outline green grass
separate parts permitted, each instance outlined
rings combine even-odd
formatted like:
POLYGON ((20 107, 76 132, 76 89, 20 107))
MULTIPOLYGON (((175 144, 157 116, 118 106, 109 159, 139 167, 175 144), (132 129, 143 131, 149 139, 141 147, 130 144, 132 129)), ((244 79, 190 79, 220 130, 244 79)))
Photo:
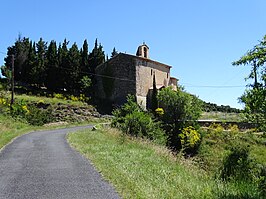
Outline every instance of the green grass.
POLYGON ((0 149, 10 142, 13 139, 17 137, 26 133, 38 130, 44 130, 62 128, 70 127, 75 126, 80 126, 90 124, 96 124, 102 122, 103 122, 103 120, 97 119, 91 120, 91 122, 76 123, 66 123, 49 125, 41 126, 33 126, 28 124, 24 121, 22 120, 14 119, 10 116, 7 116, 0 114, 0 149))
POLYGON ((99 130, 95 131, 85 130, 68 135, 68 140, 71 145, 92 161, 99 172, 109 181, 113 184, 120 195, 124 198, 189 198, 258 198, 258 193, 253 185, 236 183, 226 183, 216 180, 205 171, 194 165, 192 161, 178 158, 169 152, 165 147, 156 145, 148 141, 137 139, 133 139, 126 136, 122 136, 117 131, 109 129, 110 130, 99 130))
POLYGON ((201 165, 207 170, 216 173, 219 168, 225 155, 229 152, 229 147, 237 143, 243 145, 248 145, 250 149, 250 155, 253 160, 258 163, 266 165, 266 146, 265 148, 266 139, 259 135, 251 133, 235 133, 227 131, 220 132, 205 132, 205 134, 200 147, 199 153, 197 157, 201 161, 201 165))
POLYGON ((13 120, 11 117, 8 117, 0 114, 0 149, 8 143, 14 138, 18 136, 35 129, 37 128, 22 122, 13 120))
POLYGON ((85 103, 78 101, 67 100, 55 98, 51 98, 39 96, 31 96, 23 94, 21 95, 15 95, 15 100, 23 100, 28 103, 37 103, 41 101, 42 101, 47 104, 60 104, 69 105, 80 106, 84 106, 85 104, 85 103))
POLYGON ((213 112, 203 112, 200 118, 202 120, 209 120, 226 121, 239 122, 243 120, 244 118, 244 116, 240 113, 229 113, 217 112, 211 111, 213 112))

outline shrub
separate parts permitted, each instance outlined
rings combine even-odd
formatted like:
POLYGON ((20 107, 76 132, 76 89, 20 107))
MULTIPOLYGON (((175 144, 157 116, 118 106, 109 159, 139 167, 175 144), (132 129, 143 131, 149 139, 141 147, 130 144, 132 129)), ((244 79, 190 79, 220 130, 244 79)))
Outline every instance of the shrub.
POLYGON ((258 183, 258 187, 260 192, 260 195, 264 198, 266 198, 266 165, 265 165, 261 167, 259 177, 258 183))
POLYGON ((29 110, 27 105, 25 101, 23 100, 19 100, 21 101, 16 102, 11 106, 10 113, 12 116, 17 118, 18 117, 24 118, 25 116, 25 115, 29 114, 29 110))
POLYGON ((164 111, 163 108, 157 108, 155 111, 156 115, 159 116, 159 117, 164 115, 164 111))
POLYGON ((216 134, 222 133, 224 130, 223 126, 221 124, 213 123, 209 126, 209 130, 210 128, 211 130, 212 131, 216 134))
POLYGON ((125 116, 134 112, 143 111, 141 107, 137 104, 134 96, 132 95, 128 95, 127 98, 127 102, 120 108, 118 108, 111 113, 115 116, 114 117, 111 125, 114 127, 120 127, 120 125, 125 123, 125 116))
POLYGON ((33 125, 40 126, 53 121, 52 110, 51 108, 46 109, 38 108, 33 105, 31 106, 29 106, 29 113, 25 115, 25 118, 29 124, 33 125))
POLYGON ((163 144, 165 144, 166 140, 164 132, 160 127, 159 123, 154 121, 151 116, 146 112, 144 112, 141 108, 136 102, 134 96, 128 96, 127 101, 120 109, 116 109, 113 113, 114 117, 112 121, 112 126, 116 127, 122 130, 123 132, 132 136, 148 138, 149 139, 154 140, 158 143, 163 144))
POLYGON ((55 93, 53 95, 54 98, 61 99, 65 99, 64 95, 63 94, 55 93))
POLYGON ((179 88, 176 92, 170 88, 166 88, 161 90, 158 94, 158 99, 159 105, 164 109, 164 114, 159 118, 163 123, 164 130, 166 131, 168 138, 168 146, 174 150, 180 150, 182 147, 179 135, 184 127, 189 126, 196 126, 197 121, 201 114, 201 101, 196 97, 190 94, 183 91, 179 88))
POLYGON ((201 138, 200 134, 196 131, 194 127, 190 126, 189 126, 182 129, 182 133, 179 134, 179 136, 183 150, 188 154, 194 154, 196 153, 200 143, 201 138))
POLYGON ((239 131, 239 129, 237 125, 236 124, 232 125, 230 124, 228 127, 229 130, 233 133, 238 133, 239 131))
POLYGON ((125 122, 122 126, 122 131, 133 136, 147 138, 151 140, 155 140, 160 143, 165 144, 164 132, 160 128, 159 124, 152 120, 151 116, 147 113, 143 112, 132 112, 134 113, 127 114, 125 117, 125 122))
POLYGON ((243 144, 235 144, 230 148, 230 152, 229 153, 224 159, 221 171, 220 177, 224 180, 233 180, 244 181, 248 181, 252 179, 252 170, 254 167, 253 163, 249 156, 250 151, 248 146, 243 144))

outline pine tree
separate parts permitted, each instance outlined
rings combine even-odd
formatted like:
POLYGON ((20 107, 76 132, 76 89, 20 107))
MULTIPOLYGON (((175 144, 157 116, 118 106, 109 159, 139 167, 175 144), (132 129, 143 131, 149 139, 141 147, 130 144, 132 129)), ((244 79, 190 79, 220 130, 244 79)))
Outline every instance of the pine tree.
POLYGON ((117 55, 118 55, 118 50, 117 52, 114 46, 112 53, 111 54, 111 58, 112 58, 117 55))
POLYGON ((32 69, 32 74, 33 82, 39 86, 45 86, 45 82, 47 77, 46 58, 47 44, 41 37, 40 39, 36 45, 37 49, 36 58, 37 58, 36 63, 32 69))
POLYGON ((14 54, 14 64, 15 72, 14 77, 15 75, 15 81, 25 81, 25 76, 27 69, 27 61, 30 45, 29 38, 21 38, 21 36, 20 34, 14 45, 10 47, 8 47, 7 56, 4 60, 5 60, 5 66, 2 71, 4 76, 5 76, 9 73, 10 73, 12 65, 12 57, 14 54))
POLYGON ((30 45, 29 38, 24 38, 26 37, 20 38, 20 35, 19 37, 15 44, 16 51, 15 58, 15 64, 14 62, 15 68, 15 77, 16 81, 20 81, 25 82, 25 76, 27 72, 27 61, 30 45))
MULTIPOLYGON (((95 87, 96 83, 95 70, 97 66, 105 62, 105 55, 103 50, 103 46, 100 44, 98 47, 98 43, 97 38, 95 41, 95 45, 92 51, 89 55, 89 70, 91 74, 90 77, 92 81, 92 90, 95 87)), ((92 93, 91 93, 92 95, 94 94, 92 93)))
POLYGON ((4 66, 6 67, 2 67, 1 71, 4 76, 8 78, 10 78, 12 63, 12 55, 15 55, 16 49, 15 51, 15 47, 14 45, 10 47, 9 46, 7 51, 7 55, 4 59, 5 63, 4 66))
POLYGON ((30 46, 28 56, 27 62, 27 66, 28 70, 27 68, 26 79, 27 79, 26 82, 29 83, 34 83, 33 80, 33 72, 31 72, 35 69, 34 68, 37 63, 36 50, 36 46, 35 42, 30 41, 30 46))
POLYGON ((156 81, 155 75, 154 73, 153 80, 153 87, 151 99, 151 110, 154 111, 158 108, 158 101, 157 97, 158 91, 157 92, 156 81))
POLYGON ((81 63, 82 71, 86 72, 90 72, 88 71, 89 69, 89 60, 88 45, 87 41, 85 38, 82 49, 81 50, 81 63))
POLYGON ((56 42, 52 40, 49 45, 48 47, 47 54, 47 75, 46 84, 47 88, 53 91, 56 91, 59 87, 59 83, 58 79, 60 78, 59 73, 58 62, 58 58, 57 47, 56 42))
POLYGON ((59 45, 58 54, 60 74, 60 84, 62 87, 64 89, 68 87, 67 85, 67 81, 69 74, 68 57, 68 47, 67 47, 69 43, 65 38, 61 48, 61 44, 59 45))
POLYGON ((80 58, 80 53, 78 49, 78 47, 76 43, 74 43, 69 50, 68 55, 68 63, 69 75, 67 81, 67 85, 69 90, 73 93, 78 93, 80 89, 79 84, 79 79, 81 71, 80 62, 81 56, 80 58))

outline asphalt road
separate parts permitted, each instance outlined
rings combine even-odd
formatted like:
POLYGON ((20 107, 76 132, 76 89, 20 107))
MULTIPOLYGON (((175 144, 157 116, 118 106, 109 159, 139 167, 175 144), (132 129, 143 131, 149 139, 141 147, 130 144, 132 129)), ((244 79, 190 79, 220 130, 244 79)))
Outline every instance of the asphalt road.
POLYGON ((91 163, 70 147, 65 139, 66 133, 78 130, 82 128, 90 128, 90 126, 80 127, 47 131, 34 132, 20 137, 6 147, 0 153, 0 198, 3 199, 74 199, 88 199, 92 198, 99 199, 120 198, 112 186, 102 179, 101 175, 95 170, 91 163))

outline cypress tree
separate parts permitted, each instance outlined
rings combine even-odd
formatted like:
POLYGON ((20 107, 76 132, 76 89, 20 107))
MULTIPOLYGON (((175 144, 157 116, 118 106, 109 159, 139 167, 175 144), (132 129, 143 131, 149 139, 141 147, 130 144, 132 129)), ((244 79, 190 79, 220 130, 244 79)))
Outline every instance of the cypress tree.
POLYGON ((80 60, 80 53, 78 49, 78 47, 76 43, 74 43, 69 50, 68 55, 69 74, 69 75, 67 79, 67 83, 69 90, 73 93, 78 93, 80 89, 79 86, 79 78, 81 73, 80 60))
POLYGON ((58 76, 59 72, 58 63, 58 58, 57 47, 56 42, 52 40, 49 45, 48 47, 47 54, 47 79, 46 84, 49 90, 56 91, 59 87, 59 83, 58 78, 59 80, 60 76, 58 76))
POLYGON ((59 64, 61 85, 64 89, 68 87, 67 82, 68 78, 70 74, 69 73, 68 56, 68 47, 67 47, 69 42, 65 39, 64 40, 61 48, 61 45, 59 45, 58 54, 59 64))
POLYGON ((117 52, 114 46, 112 53, 111 54, 111 58, 112 58, 118 54, 118 50, 117 52))
POLYGON ((156 85, 156 80, 155 75, 154 73, 153 80, 153 89, 151 99, 151 109, 154 113, 155 111, 158 107, 158 102, 157 95, 158 93, 156 85))
POLYGON ((89 69, 89 60, 88 45, 87 41, 85 38, 82 49, 81 50, 81 63, 82 71, 86 72, 90 72, 88 71, 89 69))
POLYGON ((33 80, 34 78, 33 77, 34 73, 33 75, 33 70, 34 68, 37 63, 36 54, 36 46, 35 42, 30 41, 30 46, 28 55, 27 64, 27 71, 26 78, 27 78, 26 82, 29 83, 34 83, 33 80))
MULTIPOLYGON (((95 74, 95 70, 97 66, 105 62, 105 55, 103 50, 103 46, 100 44, 98 47, 98 42, 96 38, 95 43, 95 45, 92 51, 89 55, 89 70, 91 74, 90 77, 92 81, 92 89, 94 89, 96 84, 96 78, 94 74, 95 74)), ((93 96, 93 93, 92 94, 93 96)))
POLYGON ((20 34, 14 45, 10 47, 8 47, 7 56, 4 60, 5 60, 5 66, 2 71, 4 76, 6 76, 10 73, 12 65, 12 55, 14 55, 14 64, 15 72, 14 77, 15 75, 15 81, 25 81, 25 76, 27 69, 27 61, 30 45, 29 38, 21 38, 21 36, 20 34))
POLYGON ((47 76, 46 60, 46 56, 47 44, 41 37, 40 39, 36 45, 37 49, 36 58, 36 63, 32 69, 32 74, 33 82, 39 86, 44 86, 47 76))

